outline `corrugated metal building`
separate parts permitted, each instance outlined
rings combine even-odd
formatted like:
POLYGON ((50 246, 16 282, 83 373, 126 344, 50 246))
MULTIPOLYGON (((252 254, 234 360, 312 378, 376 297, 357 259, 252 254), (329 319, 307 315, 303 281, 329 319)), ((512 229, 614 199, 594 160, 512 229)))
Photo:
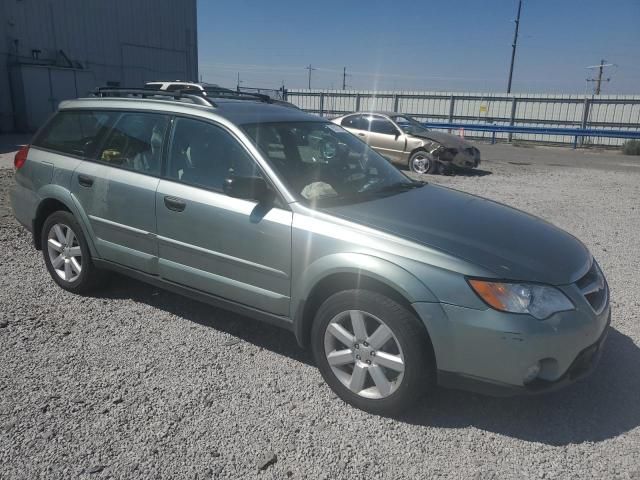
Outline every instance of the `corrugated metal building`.
POLYGON ((170 79, 197 80, 197 37, 196 0, 0 0, 0 132, 14 131, 31 131, 40 126, 61 100, 77 97, 98 86, 142 86, 145 81, 170 79))

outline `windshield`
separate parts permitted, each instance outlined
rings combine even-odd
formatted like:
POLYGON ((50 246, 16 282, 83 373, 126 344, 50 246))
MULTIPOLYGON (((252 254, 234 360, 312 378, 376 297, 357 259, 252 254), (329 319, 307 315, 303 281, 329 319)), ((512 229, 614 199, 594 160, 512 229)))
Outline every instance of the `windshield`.
POLYGON ((404 115, 397 115, 389 117, 406 133, 413 134, 423 133, 429 130, 412 117, 404 115))
POLYGON ((365 143, 339 126, 328 122, 283 122, 244 125, 244 129, 270 162, 293 193, 302 201, 313 206, 337 203, 352 203, 365 200, 374 195, 388 194, 418 185, 396 169, 383 157, 374 151, 365 143))

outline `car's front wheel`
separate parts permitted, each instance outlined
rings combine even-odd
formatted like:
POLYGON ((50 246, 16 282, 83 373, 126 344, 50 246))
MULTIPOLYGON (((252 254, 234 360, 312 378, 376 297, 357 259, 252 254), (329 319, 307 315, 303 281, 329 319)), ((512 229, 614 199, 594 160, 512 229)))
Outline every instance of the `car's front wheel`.
POLYGON ((72 214, 66 211, 56 211, 45 220, 42 230, 41 241, 42 250, 47 268, 52 278, 60 287, 75 293, 83 293, 96 286, 102 276, 102 272, 98 271, 92 262, 90 252, 82 229, 72 214))
POLYGON ((316 315, 312 330, 312 344, 315 360, 325 380, 338 396, 351 405, 374 414, 393 416, 402 412, 419 399, 433 385, 435 368, 431 345, 424 329, 417 318, 406 307, 379 293, 365 290, 347 290, 332 295, 322 304, 316 315))
POLYGON ((418 151, 413 153, 409 159, 408 165, 410 170, 415 173, 422 174, 433 174, 438 173, 439 167, 439 163, 432 155, 427 152, 423 150, 418 151))

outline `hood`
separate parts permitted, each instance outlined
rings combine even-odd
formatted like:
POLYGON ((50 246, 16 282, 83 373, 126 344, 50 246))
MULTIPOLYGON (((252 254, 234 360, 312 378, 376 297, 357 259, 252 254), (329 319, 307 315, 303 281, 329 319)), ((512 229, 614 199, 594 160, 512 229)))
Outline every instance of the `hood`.
POLYGON ((410 240, 455 256, 494 272, 497 278, 560 285, 572 283, 582 276, 590 267, 591 255, 585 246, 573 236, 543 220, 507 206, 479 197, 446 188, 428 184, 423 187, 366 202, 322 209, 327 213, 410 240))
POLYGON ((446 147, 454 147, 459 149, 463 149, 468 148, 473 146, 469 142, 458 136, 442 132, 434 131, 429 130, 419 134, 410 135, 414 137, 422 138, 434 141, 441 144, 446 147))

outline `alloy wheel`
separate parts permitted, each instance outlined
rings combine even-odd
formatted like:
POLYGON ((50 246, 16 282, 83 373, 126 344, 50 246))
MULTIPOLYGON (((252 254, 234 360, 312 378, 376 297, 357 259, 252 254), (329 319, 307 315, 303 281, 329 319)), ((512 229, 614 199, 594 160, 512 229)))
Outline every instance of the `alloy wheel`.
POLYGON ((416 173, 422 174, 426 174, 429 170, 431 165, 431 159, 425 154, 418 154, 413 157, 411 161, 411 166, 412 170, 416 173))
POLYGON ((68 225, 58 223, 53 225, 49 231, 47 239, 47 248, 50 262, 57 275, 63 280, 67 282, 73 282, 80 276, 82 269, 82 255, 81 248, 75 233, 68 225))
POLYGON ((401 383, 404 375, 405 364, 403 352, 397 339, 391 330, 383 321, 369 313, 359 310, 349 310, 336 315, 327 326, 324 337, 324 346, 326 359, 334 374, 342 384, 354 393, 365 398, 378 399, 387 397, 394 393, 401 383))

